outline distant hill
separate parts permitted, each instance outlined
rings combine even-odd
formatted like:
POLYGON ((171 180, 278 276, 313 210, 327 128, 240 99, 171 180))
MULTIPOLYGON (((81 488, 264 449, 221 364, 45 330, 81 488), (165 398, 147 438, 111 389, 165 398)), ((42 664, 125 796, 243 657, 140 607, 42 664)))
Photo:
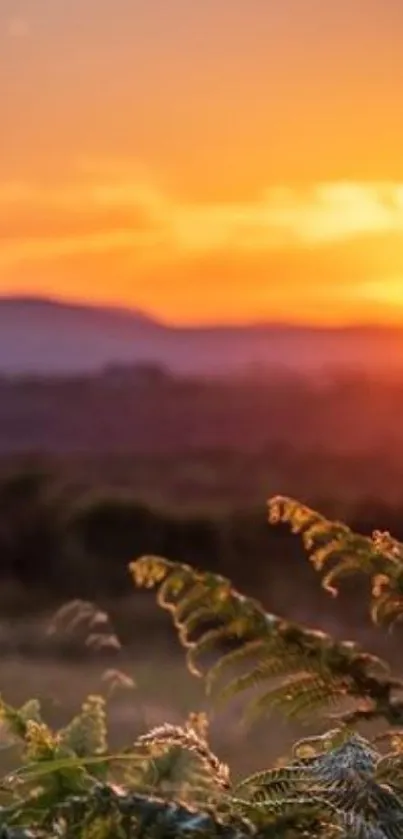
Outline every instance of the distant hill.
POLYGON ((314 371, 326 367, 390 368, 403 367, 403 330, 376 327, 322 328, 276 324, 243 326, 183 327, 168 326, 152 319, 142 312, 65 303, 49 299, 14 297, 0 297, 0 373, 42 373, 59 374, 92 372, 110 364, 134 364, 146 362, 162 364, 176 373, 234 373, 253 366, 282 366, 301 371, 314 371))

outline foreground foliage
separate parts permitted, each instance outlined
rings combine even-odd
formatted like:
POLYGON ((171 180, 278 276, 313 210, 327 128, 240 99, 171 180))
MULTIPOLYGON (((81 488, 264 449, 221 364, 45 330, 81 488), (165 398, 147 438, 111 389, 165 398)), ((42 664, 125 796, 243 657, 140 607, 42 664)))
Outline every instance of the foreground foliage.
MULTIPOLYGON (((156 588, 158 604, 171 613, 192 674, 205 679, 207 690, 221 703, 246 692, 253 693, 246 710, 249 722, 275 709, 291 717, 308 718, 321 714, 326 733, 295 743, 292 754, 277 765, 234 784, 229 770, 208 747, 208 719, 194 713, 181 728, 167 724, 142 735, 130 748, 116 755, 108 748, 105 700, 90 696, 75 719, 64 729, 54 732, 42 718, 39 704, 31 700, 19 711, 1 702, 3 746, 15 768, 0 781, 0 836, 72 839, 108 839, 136 837, 288 837, 345 837, 349 839, 403 839, 403 682, 393 677, 387 664, 353 643, 336 641, 326 634, 299 626, 264 611, 260 603, 237 592, 228 579, 156 557, 143 557, 129 567, 137 587, 156 588), (386 724, 382 734, 372 743, 360 734, 359 723, 374 720, 386 724)), ((388 534, 376 533, 370 538, 354 534, 342 523, 332 522, 292 499, 275 498, 268 504, 271 524, 289 524, 294 532, 301 534, 314 568, 322 574, 322 586, 334 596, 343 577, 360 572, 368 576, 371 591, 370 614, 374 623, 393 626, 403 617, 403 546, 388 534)), ((86 620, 91 611, 85 603, 86 620)))

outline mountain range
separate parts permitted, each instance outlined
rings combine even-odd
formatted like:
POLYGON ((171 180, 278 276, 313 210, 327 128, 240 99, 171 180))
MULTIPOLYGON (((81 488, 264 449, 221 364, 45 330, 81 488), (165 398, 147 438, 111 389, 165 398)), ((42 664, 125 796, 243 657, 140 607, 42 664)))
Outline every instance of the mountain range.
POLYGON ((139 311, 67 303, 47 298, 0 297, 0 374, 48 374, 91 373, 111 364, 133 364, 150 363, 162 365, 177 374, 233 374, 254 367, 281 367, 304 372, 313 372, 324 368, 403 369, 403 329, 375 326, 355 326, 332 328, 273 323, 255 325, 177 326, 164 324, 139 311))

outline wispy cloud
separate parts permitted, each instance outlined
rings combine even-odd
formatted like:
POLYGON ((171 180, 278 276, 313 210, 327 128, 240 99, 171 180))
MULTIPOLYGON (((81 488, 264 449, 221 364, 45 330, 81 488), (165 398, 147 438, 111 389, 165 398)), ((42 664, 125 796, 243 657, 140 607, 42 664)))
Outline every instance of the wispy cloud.
POLYGON ((396 318, 403 298, 403 182, 323 182, 304 187, 286 185, 268 188, 252 201, 188 202, 164 189, 146 171, 121 165, 84 169, 64 183, 0 182, 0 290, 41 290, 114 302, 130 302, 170 320, 286 318, 293 317, 320 321, 349 320, 359 314, 359 319, 396 318))
POLYGON ((163 249, 165 253, 186 256, 232 250, 236 252, 274 252, 289 248, 313 248, 366 236, 374 237, 386 234, 403 234, 403 183, 384 182, 364 183, 343 182, 321 183, 302 189, 286 186, 267 189, 253 201, 194 203, 182 201, 166 193, 148 180, 131 180, 118 172, 112 177, 110 171, 107 177, 88 178, 49 186, 26 183, 0 183, 0 224, 4 225, 0 264, 5 265, 26 260, 49 259, 73 253, 104 252, 108 250, 149 249, 151 245, 163 249), (72 218, 77 221, 80 229, 73 237, 69 232, 72 218), (37 236, 33 233, 35 218, 40 228, 37 236))
POLYGON ((11 240, 2 245, 0 252, 0 266, 7 266, 38 261, 47 261, 65 257, 81 255, 96 254, 131 251, 155 246, 156 240, 153 234, 137 233, 131 229, 121 229, 71 236, 65 235, 49 238, 30 237, 19 240, 11 240))

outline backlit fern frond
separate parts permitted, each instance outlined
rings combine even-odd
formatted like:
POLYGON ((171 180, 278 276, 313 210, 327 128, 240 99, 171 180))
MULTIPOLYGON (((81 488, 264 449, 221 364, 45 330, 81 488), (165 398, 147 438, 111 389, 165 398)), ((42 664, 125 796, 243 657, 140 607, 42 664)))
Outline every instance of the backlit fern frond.
MULTIPOLYGON (((337 642, 324 633, 305 628, 266 612, 257 600, 240 595, 226 578, 154 557, 145 557, 130 565, 136 585, 158 589, 158 603, 171 614, 192 672, 202 676, 201 661, 206 661, 207 687, 225 700, 251 689, 257 691, 249 707, 251 717, 275 708, 291 716, 304 716, 346 700, 352 707, 340 714, 340 724, 325 734, 300 740, 283 763, 251 775, 233 787, 228 770, 208 745, 208 722, 205 714, 191 714, 183 726, 166 724, 152 729, 123 752, 108 755, 105 704, 100 697, 88 697, 79 714, 63 729, 54 731, 42 718, 39 704, 32 700, 18 710, 0 700, 1 732, 15 759, 18 743, 20 764, 0 779, 0 839, 216 839, 403 839, 403 702, 396 695, 403 683, 393 679, 386 664, 349 642, 337 642), (352 728, 357 721, 384 717, 394 729, 370 742, 352 728)), ((288 499, 278 498, 269 503, 271 520, 289 522, 293 530, 302 533, 316 569, 324 572, 324 587, 334 592, 341 576, 363 570, 372 580, 374 619, 391 623, 401 617, 403 547, 387 534, 375 533, 372 539, 355 535, 343 524, 330 522, 306 507, 288 499)), ((90 603, 61 613, 61 620, 87 630, 92 621, 90 603)), ((105 683, 133 687, 133 681, 112 669, 105 676, 105 683)))
POLYGON ((386 783, 399 790, 403 797, 403 731, 398 731, 390 730, 377 739, 387 741, 389 750, 381 759, 377 765, 377 777, 380 782, 386 783))
POLYGON ((229 768, 219 760, 209 747, 206 737, 206 728, 202 731, 196 729, 195 718, 193 714, 184 727, 167 724, 157 727, 137 739, 134 752, 145 755, 144 770, 142 777, 137 776, 136 788, 150 791, 154 794, 167 794, 174 795, 182 801, 200 802, 209 798, 220 796, 222 792, 230 788, 229 768))
MULTIPOLYGON (((112 755, 105 754, 104 707, 97 697, 89 697, 82 710, 64 730, 54 732, 44 723, 28 719, 24 728, 19 728, 19 736, 24 746, 22 764, 0 781, 4 806, 0 806, 0 836, 5 839, 128 839, 168 836, 190 839, 199 839, 200 835, 243 839, 255 832, 251 825, 235 810, 227 793, 229 786, 228 768, 218 760, 207 744, 207 720, 203 714, 191 714, 183 727, 167 725, 156 728, 139 738, 132 750, 112 755), (125 766, 132 767, 131 784, 121 785, 119 779, 125 766)), ((6 706, 9 717, 12 709, 6 706)))
MULTIPOLYGON (((29 821, 32 839, 85 839, 103 837, 110 839, 166 839, 198 839, 202 836, 229 839, 275 839, 314 839, 335 839, 339 836, 351 839, 401 839, 403 826, 403 802, 393 787, 378 782, 376 773, 382 758, 364 739, 341 730, 327 733, 326 738, 318 738, 298 744, 295 752, 310 750, 310 758, 295 757, 290 766, 251 777, 221 799, 207 799, 202 806, 194 802, 184 803, 174 796, 166 798, 123 789, 112 783, 91 782, 87 788, 62 800, 45 801, 26 800, 24 814, 21 806, 4 808, 0 815, 0 825, 7 825, 7 836, 28 838, 25 828, 29 821)), ((171 736, 182 738, 178 732, 171 731, 171 736)), ((154 733, 154 739, 160 739, 160 734, 154 733)))
POLYGON ((337 642, 324 633, 302 627, 266 612, 257 600, 240 595, 226 578, 156 557, 143 557, 130 565, 135 585, 148 587, 159 586, 157 602, 171 613, 181 642, 186 649, 189 669, 196 675, 203 675, 199 661, 203 654, 209 662, 205 675, 210 692, 225 678, 225 684, 218 693, 221 698, 229 699, 250 688, 260 688, 261 694, 250 706, 252 716, 277 708, 292 716, 309 716, 313 710, 320 711, 348 700, 353 707, 348 713, 349 721, 382 717, 394 725, 403 723, 403 703, 394 697, 395 690, 402 687, 402 683, 391 677, 388 666, 378 658, 362 652, 359 646, 350 642, 337 642), (218 660, 212 664, 210 655, 213 651, 220 654, 218 660), (233 649, 223 654, 223 643, 232 645, 233 649))
POLYGON ((51 620, 47 629, 48 636, 63 641, 73 641, 94 651, 103 651, 120 650, 121 644, 111 624, 109 614, 99 609, 93 602, 76 599, 66 603, 56 611, 51 620))
POLYGON ((289 525, 293 533, 302 535, 303 542, 315 570, 323 573, 322 586, 334 596, 337 594, 339 581, 344 577, 362 573, 370 578, 372 586, 371 616, 376 623, 390 625, 403 619, 403 545, 387 533, 375 531, 371 537, 356 534, 344 523, 329 520, 319 513, 291 498, 281 496, 277 496, 268 501, 269 519, 271 524, 285 523, 289 525))
MULTIPOLYGON (((290 815, 287 809, 292 801, 297 807, 310 802, 311 812, 317 816, 320 812, 325 823, 343 835, 354 837, 386 837, 393 839, 403 836, 403 796, 393 786, 384 782, 383 773, 385 758, 364 738, 344 728, 329 731, 323 736, 302 741, 294 747, 294 758, 289 765, 250 776, 237 787, 235 793, 249 800, 245 810, 254 823, 256 822, 255 805, 259 812, 280 812, 290 815)), ((396 765, 390 756, 390 773, 396 765)))

